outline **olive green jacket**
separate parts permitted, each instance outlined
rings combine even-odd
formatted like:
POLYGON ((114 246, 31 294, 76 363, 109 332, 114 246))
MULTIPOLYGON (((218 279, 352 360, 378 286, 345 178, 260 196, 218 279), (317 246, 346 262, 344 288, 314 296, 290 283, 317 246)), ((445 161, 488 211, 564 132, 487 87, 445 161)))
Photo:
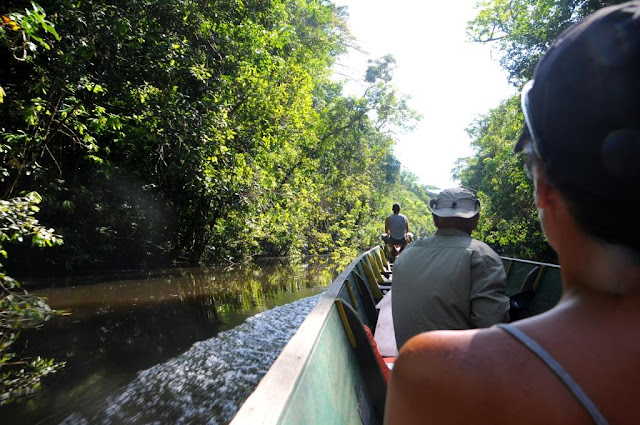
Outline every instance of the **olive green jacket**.
POLYGON ((398 349, 410 338, 419 333, 432 330, 481 328, 509 320, 508 314, 510 303, 505 293, 506 274, 500 257, 485 243, 472 238, 466 233, 456 229, 439 229, 433 237, 416 241, 409 245, 396 260, 393 270, 393 288, 392 307, 393 321, 398 349))

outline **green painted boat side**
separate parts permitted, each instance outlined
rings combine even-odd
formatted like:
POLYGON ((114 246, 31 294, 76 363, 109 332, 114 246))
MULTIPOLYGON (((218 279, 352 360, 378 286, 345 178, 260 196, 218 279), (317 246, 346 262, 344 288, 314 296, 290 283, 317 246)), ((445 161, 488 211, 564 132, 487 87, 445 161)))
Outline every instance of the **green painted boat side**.
POLYGON ((284 414, 280 423, 293 425, 304 424, 358 424, 362 423, 359 413, 359 394, 365 394, 366 390, 362 376, 358 370, 354 352, 351 350, 340 320, 335 308, 333 308, 325 326, 325 331, 321 333, 316 348, 312 353, 307 365, 285 408, 284 414), (297 406, 306 406, 301 409, 297 406))
MULTIPOLYGON (((365 304, 372 302, 356 283, 356 272, 373 291, 378 288, 377 278, 370 273, 366 274, 368 268, 380 269, 372 264, 370 255, 383 254, 382 247, 376 247, 359 256, 336 278, 321 298, 251 395, 241 407, 230 425, 283 424, 370 424, 377 423, 371 398, 357 360, 345 332, 335 304, 337 298, 353 306, 364 323, 371 326, 371 321, 365 313, 365 304)), ((503 258, 507 275, 506 295, 513 295, 523 290, 523 283, 529 287, 535 286, 536 294, 532 302, 523 313, 524 317, 545 311, 557 303, 562 293, 559 266, 509 258, 503 258), (534 271, 525 282, 526 275, 534 271)))
POLYGON ((530 284, 535 288, 535 297, 532 303, 523 310, 523 317, 528 317, 539 314, 550 309, 557 304, 562 295, 562 290, 560 266, 556 265, 506 257, 502 257, 503 263, 507 272, 506 295, 511 296, 523 290, 523 285, 528 274, 533 271, 530 284))
POLYGON ((367 392, 354 354, 350 347, 334 303, 338 297, 351 304, 345 284, 354 285, 352 273, 366 253, 356 258, 333 282, 286 346, 262 380, 237 413, 231 423, 235 425, 248 424, 362 424, 360 416, 361 405, 367 406, 367 392))

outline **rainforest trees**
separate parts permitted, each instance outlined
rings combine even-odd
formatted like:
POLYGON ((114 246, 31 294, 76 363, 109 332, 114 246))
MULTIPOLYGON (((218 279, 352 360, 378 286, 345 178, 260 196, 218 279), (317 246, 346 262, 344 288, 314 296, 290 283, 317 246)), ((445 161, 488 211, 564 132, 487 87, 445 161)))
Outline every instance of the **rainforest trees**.
MULTIPOLYGON (((231 261, 245 256, 327 252, 337 247, 360 248, 371 244, 379 211, 401 170, 392 154, 393 127, 409 127, 417 117, 391 85, 394 58, 386 57, 372 63, 365 78, 367 87, 361 97, 344 96, 341 84, 330 78, 335 58, 344 52, 348 39, 345 10, 327 1, 293 0, 236 0, 227 2, 144 0, 129 3, 126 8, 114 0, 86 1, 50 0, 39 3, 60 37, 49 37, 48 48, 27 62, 9 43, 0 52, 0 84, 4 89, 4 102, 0 104, 3 172, 0 183, 0 198, 8 199, 26 191, 37 191, 42 197, 40 219, 63 234, 65 244, 46 255, 13 256, 24 260, 15 267, 46 263, 54 270, 100 267, 137 267, 170 262, 231 261)), ((17 1, 3 14, 30 8, 30 3, 17 1)), ((14 40, 16 29, 4 26, 7 40, 14 40)))

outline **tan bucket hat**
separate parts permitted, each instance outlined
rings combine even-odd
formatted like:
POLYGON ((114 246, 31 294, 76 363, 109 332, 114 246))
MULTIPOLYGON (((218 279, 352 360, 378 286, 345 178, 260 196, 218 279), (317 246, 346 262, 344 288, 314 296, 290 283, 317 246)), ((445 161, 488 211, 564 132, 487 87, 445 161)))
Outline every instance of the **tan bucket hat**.
POLYGON ((441 217, 449 217, 472 218, 480 211, 480 202, 473 192, 463 187, 456 187, 443 190, 438 194, 436 198, 429 201, 429 210, 435 215, 441 217))

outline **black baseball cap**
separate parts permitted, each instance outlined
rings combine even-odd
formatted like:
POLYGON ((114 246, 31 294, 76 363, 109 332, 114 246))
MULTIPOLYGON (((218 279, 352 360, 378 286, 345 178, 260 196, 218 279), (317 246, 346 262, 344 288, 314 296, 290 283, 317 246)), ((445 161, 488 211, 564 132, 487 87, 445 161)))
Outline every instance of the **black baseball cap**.
POLYGON ((616 216, 619 224, 628 225, 638 220, 637 209, 629 206, 630 196, 635 198, 640 190, 640 1, 633 1, 601 9, 565 30, 554 42, 536 66, 533 80, 525 85, 522 95, 522 103, 526 126, 515 147, 516 152, 521 151, 531 141, 532 152, 540 159, 549 180, 579 211, 576 218, 593 233, 606 240, 638 247, 638 231, 627 228, 625 232, 597 216, 603 212, 616 216))
POLYGON ((566 175, 569 170, 578 178, 585 174, 596 174, 599 179, 605 178, 612 184, 619 180, 638 179, 640 175, 640 0, 601 9, 563 32, 555 41, 536 67, 533 80, 526 85, 523 94, 523 110, 528 124, 515 147, 516 152, 522 150, 526 140, 533 140, 535 150, 553 177, 574 178, 566 175), (565 176, 556 176, 560 171, 565 176))

